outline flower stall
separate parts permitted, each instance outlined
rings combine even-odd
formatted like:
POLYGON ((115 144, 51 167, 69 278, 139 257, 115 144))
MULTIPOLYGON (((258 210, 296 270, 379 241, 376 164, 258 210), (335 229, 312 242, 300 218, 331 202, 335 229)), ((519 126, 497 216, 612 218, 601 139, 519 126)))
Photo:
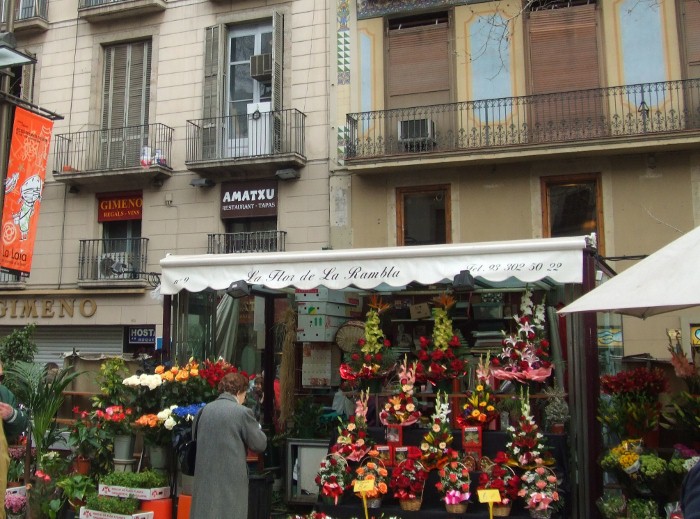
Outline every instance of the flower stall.
MULTIPOLYGON (((569 482, 572 460, 590 467, 600 452, 599 427, 586 386, 598 377, 597 358, 592 353, 595 323, 571 318, 578 325, 569 342, 562 344, 554 305, 570 303, 576 295, 593 288, 595 270, 601 268, 595 256, 594 244, 586 236, 467 244, 232 255, 224 257, 171 255, 161 261, 164 304, 186 316, 188 300, 204 293, 256 301, 255 311, 264 312, 266 330, 281 322, 280 304, 298 305, 310 317, 289 342, 304 350, 302 365, 284 362, 290 358, 284 342, 280 367, 281 407, 274 407, 273 381, 265 377, 263 421, 279 431, 286 416, 284 394, 304 393, 323 398, 326 388, 339 386, 342 377, 351 386, 346 395, 355 401, 359 390, 370 390, 366 429, 360 429, 346 416, 332 442, 333 452, 365 450, 373 442, 381 459, 395 464, 397 457, 381 453, 391 452, 386 434, 412 403, 421 414, 414 424, 401 426, 396 452, 399 460, 407 458, 410 447, 420 449, 435 413, 437 391, 445 391, 449 414, 442 433, 447 447, 462 453, 465 427, 482 426, 481 455, 492 457, 507 450, 508 432, 499 430, 498 404, 504 394, 513 399, 516 386, 530 386, 535 420, 544 428, 538 399, 547 400, 542 390, 558 379, 571 406, 571 426, 587 432, 572 438, 573 457, 562 434, 544 433, 569 506, 587 518, 595 505, 583 498, 601 487, 600 475, 589 474, 574 487, 569 482), (342 347, 339 361, 332 338, 346 321, 363 317, 360 343, 342 347), (407 371, 415 360, 415 392, 400 391, 397 359, 408 355, 407 371), (477 383, 475 365, 488 354, 489 373, 477 383), (526 315, 520 308, 526 288, 532 290, 532 313, 526 315), (287 378, 299 368, 305 373, 308 360, 309 375, 302 377, 302 385, 287 378), (507 343, 501 349, 500 330, 506 331, 507 343), (488 302, 487 296, 501 294, 500 302, 488 302), (490 307, 488 313, 476 312, 478 305, 490 307), (477 423, 463 422, 467 406, 469 418, 477 423), (469 409, 467 394, 475 400, 469 409)), ((422 509, 443 506, 434 481, 426 482, 422 509)), ((265 370, 275 371, 275 342, 269 334, 264 343, 265 370)), ((174 358, 186 352, 184 330, 172 329, 174 358)), ((480 472, 474 460, 480 456, 476 448, 465 460, 471 472, 480 472)), ((343 508, 358 505, 345 497, 336 510, 325 510, 331 515, 339 515, 343 508)), ((216 352, 213 339, 204 340, 206 354, 216 352)), ((472 494, 470 510, 482 510, 472 494)), ((388 505, 397 502, 391 494, 382 501, 388 505)), ((468 442, 480 443, 469 430, 468 442)), ((432 479, 440 469, 437 464, 431 469, 432 479)), ((522 502, 516 512, 527 513, 522 502)), ((451 459, 446 452, 440 462, 451 459)), ((164 333, 164 344, 172 338, 164 333)), ((524 472, 526 467, 512 468, 524 472)))

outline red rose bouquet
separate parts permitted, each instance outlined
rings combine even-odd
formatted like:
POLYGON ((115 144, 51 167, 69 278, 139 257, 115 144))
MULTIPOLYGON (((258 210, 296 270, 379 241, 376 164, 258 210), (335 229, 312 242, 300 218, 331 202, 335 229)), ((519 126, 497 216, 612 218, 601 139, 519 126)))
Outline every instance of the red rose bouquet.
POLYGON ((340 374, 343 379, 349 380, 379 378, 385 376, 393 367, 397 356, 390 348, 391 344, 389 340, 385 338, 381 329, 380 314, 388 309, 390 305, 382 303, 381 298, 374 295, 370 297, 369 309, 366 315, 365 330, 365 336, 357 342, 361 350, 346 355, 346 362, 340 365, 340 374))
POLYGON ((419 361, 416 370, 416 379, 421 382, 428 381, 434 384, 438 381, 460 377, 464 375, 467 362, 463 359, 464 355, 458 338, 454 333, 451 320, 448 315, 448 311, 455 303, 455 299, 451 295, 443 294, 433 299, 436 306, 433 310, 434 323, 431 341, 425 337, 420 337, 420 350, 416 353, 419 361))
POLYGON ((423 491, 429 472, 417 459, 409 458, 401 462, 393 469, 390 482, 390 487, 394 492, 394 497, 400 500, 418 499, 422 499, 423 491))
POLYGON ((132 430, 132 424, 134 419, 132 410, 119 405, 107 406, 104 410, 99 409, 94 412, 95 420, 107 431, 113 435, 122 435, 131 434, 132 430))
POLYGON ((492 360, 493 373, 495 378, 501 380, 513 380, 519 382, 535 381, 543 382, 552 374, 552 365, 550 359, 550 347, 549 342, 545 337, 545 330, 544 303, 535 306, 532 301, 532 290, 527 289, 522 297, 521 306, 521 314, 514 317, 517 324, 517 333, 504 339, 502 353, 492 360))
POLYGON ((389 398, 379 416, 381 422, 385 425, 398 425, 407 426, 413 424, 420 418, 421 414, 417 408, 412 395, 414 390, 416 363, 409 364, 405 357, 403 362, 400 366, 398 373, 399 381, 399 392, 389 398))
POLYGON ((336 504, 338 503, 338 499, 342 496, 350 481, 352 476, 348 463, 343 457, 338 454, 331 454, 322 460, 315 481, 319 486, 322 495, 334 498, 336 504))
POLYGON ((486 457, 481 458, 482 471, 479 477, 478 489, 498 489, 501 499, 499 504, 504 505, 509 505, 518 495, 521 483, 519 478, 508 465, 508 456, 503 452, 498 452, 493 462, 486 457))

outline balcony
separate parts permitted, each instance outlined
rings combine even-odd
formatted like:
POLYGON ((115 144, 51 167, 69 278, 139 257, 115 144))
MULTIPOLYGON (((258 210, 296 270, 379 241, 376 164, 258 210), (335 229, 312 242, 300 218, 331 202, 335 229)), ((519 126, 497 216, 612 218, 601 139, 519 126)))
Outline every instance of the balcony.
POLYGON ((145 15, 164 11, 167 6, 165 0, 79 0, 78 11, 78 17, 93 23, 109 22, 114 20, 145 15))
POLYGON ((79 255, 78 285, 83 288, 104 287, 147 287, 150 274, 146 272, 148 240, 147 238, 125 238, 123 239, 104 239, 80 240, 79 255))
MULTIPOLYGON (((48 16, 48 0, 18 0, 16 3, 14 23, 14 33, 27 33, 43 32, 47 31, 49 27, 48 16)), ((0 19, 3 25, 7 22, 7 1, 1 3, 2 12, 0 14, 0 19)))
POLYGON ((286 231, 256 231, 254 232, 245 232, 218 234, 209 234, 207 253, 212 254, 275 252, 280 252, 285 251, 286 231))
POLYGON ((10 273, 6 272, 0 272, 0 290, 22 290, 26 288, 26 279, 19 274, 10 273))
POLYGON ((86 188, 96 190, 143 187, 150 185, 158 186, 173 174, 170 166, 173 133, 173 129, 162 124, 144 125, 88 131, 55 135, 55 145, 54 180, 79 188, 86 188))
POLYGON ((349 135, 345 145, 345 159, 349 169, 359 172, 386 171, 413 166, 423 167, 432 160, 443 166, 521 160, 531 157, 551 157, 585 153, 612 154, 638 151, 642 142, 646 151, 683 148, 700 144, 700 79, 632 85, 548 94, 464 102, 409 108, 347 114, 349 135))
POLYGON ((186 164, 189 170, 196 172, 203 176, 217 180, 234 179, 245 173, 256 173, 270 175, 280 168, 302 168, 306 163, 305 150, 305 114, 295 109, 270 112, 254 112, 247 115, 231 116, 187 121, 186 154, 186 164))

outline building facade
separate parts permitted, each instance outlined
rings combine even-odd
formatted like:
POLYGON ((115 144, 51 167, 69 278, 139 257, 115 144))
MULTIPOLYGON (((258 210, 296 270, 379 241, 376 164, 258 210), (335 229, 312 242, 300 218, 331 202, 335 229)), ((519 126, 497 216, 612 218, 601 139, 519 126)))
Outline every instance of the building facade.
MULTIPOLYGON (((28 279, 4 273, 0 288, 0 336, 28 323, 37 323, 38 361, 58 361, 64 352, 118 353, 153 349, 163 333, 163 298, 158 296, 159 261, 169 253, 224 253, 318 249, 329 246, 328 184, 328 50, 326 5, 312 1, 231 3, 207 1, 184 1, 20 0, 13 13, 17 48, 36 57, 37 65, 26 67, 12 79, 12 94, 64 117, 55 121, 42 199, 33 265, 28 279)), ((196 346, 208 327, 204 319, 190 323, 188 340, 196 346)), ((209 307, 217 303, 206 297, 192 304, 209 307)), ((12 23, 5 4, 2 21, 12 23)))
MULTIPOLYGON (((337 146, 331 147, 332 165, 330 188, 331 244, 334 248, 441 243, 463 243, 596 233, 600 253, 619 272, 633 263, 632 256, 649 254, 700 224, 699 171, 700 84, 698 80, 700 9, 693 1, 669 0, 654 3, 632 1, 562 2, 338 1, 335 6, 334 44, 336 68, 331 72, 331 125, 337 146)), ((689 331, 700 316, 693 310, 644 321, 624 318, 624 353, 666 356, 667 329, 681 329, 686 346, 690 344, 689 331)), ((601 332, 620 331, 622 320, 613 317, 601 332)))

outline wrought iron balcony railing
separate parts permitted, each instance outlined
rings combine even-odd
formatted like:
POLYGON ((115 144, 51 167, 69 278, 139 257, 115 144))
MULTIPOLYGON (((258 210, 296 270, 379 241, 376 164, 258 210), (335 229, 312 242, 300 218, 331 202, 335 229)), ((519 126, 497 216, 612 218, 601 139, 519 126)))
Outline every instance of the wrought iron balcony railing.
POLYGON ((108 281, 143 280, 148 281, 148 275, 146 271, 147 261, 148 238, 125 238, 123 239, 104 239, 80 240, 79 249, 79 264, 78 281, 108 281))
POLYGON ((187 121, 186 161, 191 162, 230 159, 240 159, 262 157, 274 155, 295 154, 303 157, 305 146, 305 114, 295 109, 268 112, 257 112, 247 115, 230 116, 187 121))
POLYGON ((169 169, 173 135, 173 129, 165 125, 157 123, 153 124, 96 130, 56 135, 55 140, 55 157, 54 170, 60 172, 79 172, 112 171, 156 165, 169 169))
POLYGON ((218 234, 208 234, 208 248, 207 253, 212 254, 240 253, 261 252, 272 252, 285 251, 286 231, 257 231, 253 232, 245 232, 218 234))
MULTIPOLYGON (((18 0, 16 3, 14 22, 19 22, 33 18, 42 18, 48 21, 48 0, 18 0)), ((7 22, 7 1, 3 1, 1 5, 2 12, 0 14, 1 23, 7 22)))
POLYGON ((349 136, 345 144, 345 158, 349 160, 422 153, 467 151, 481 149, 547 143, 559 143, 700 130, 700 79, 671 81, 527 96, 463 102, 399 109, 347 114, 349 136))
POLYGON ((22 278, 20 274, 4 272, 0 272, 0 285, 4 284, 13 283, 18 283, 22 282, 25 278, 22 278))

